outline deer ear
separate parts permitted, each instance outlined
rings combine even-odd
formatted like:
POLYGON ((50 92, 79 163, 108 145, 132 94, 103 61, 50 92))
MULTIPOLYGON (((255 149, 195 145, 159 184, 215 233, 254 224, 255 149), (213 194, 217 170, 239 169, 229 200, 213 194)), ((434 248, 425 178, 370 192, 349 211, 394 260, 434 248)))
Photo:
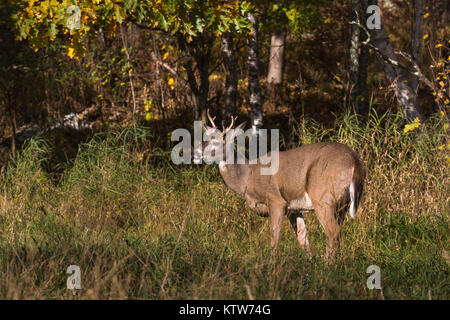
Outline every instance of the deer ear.
POLYGON ((245 130, 243 128, 245 127, 246 123, 246 121, 243 122, 234 129, 235 130, 239 130, 240 129, 245 130))
POLYGON ((245 126, 246 122, 243 122, 235 128, 230 130, 227 134, 227 141, 233 141, 236 136, 238 135, 240 130, 244 131, 243 130, 243 129, 245 126))

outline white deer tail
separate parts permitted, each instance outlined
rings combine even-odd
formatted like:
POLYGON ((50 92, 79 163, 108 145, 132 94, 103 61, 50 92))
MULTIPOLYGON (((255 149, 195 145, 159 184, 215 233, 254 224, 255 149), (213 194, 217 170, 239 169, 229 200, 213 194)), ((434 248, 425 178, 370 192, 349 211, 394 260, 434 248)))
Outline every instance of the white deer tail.
POLYGON ((356 215, 356 211, 357 211, 363 190, 363 185, 366 174, 366 168, 362 162, 358 161, 356 165, 352 169, 351 180, 349 188, 350 201, 350 205, 349 212, 352 219, 354 219, 356 215))
POLYGON ((357 206, 356 204, 356 200, 355 187, 353 181, 352 181, 349 188, 350 200, 351 201, 349 211, 351 218, 354 219, 356 215, 357 206))

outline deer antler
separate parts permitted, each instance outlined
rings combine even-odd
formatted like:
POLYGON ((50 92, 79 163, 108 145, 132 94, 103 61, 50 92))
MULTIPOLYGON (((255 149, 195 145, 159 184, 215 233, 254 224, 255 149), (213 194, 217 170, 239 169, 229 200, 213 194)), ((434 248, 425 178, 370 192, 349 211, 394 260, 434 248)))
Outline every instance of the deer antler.
POLYGON ((229 126, 226 128, 223 127, 223 134, 224 134, 233 128, 235 120, 238 118, 236 117, 231 116, 231 122, 230 126, 229 126))
POLYGON ((213 128, 216 128, 216 126, 214 122, 214 119, 217 117, 211 118, 209 111, 209 109, 207 109, 207 114, 209 121, 210 121, 213 128))

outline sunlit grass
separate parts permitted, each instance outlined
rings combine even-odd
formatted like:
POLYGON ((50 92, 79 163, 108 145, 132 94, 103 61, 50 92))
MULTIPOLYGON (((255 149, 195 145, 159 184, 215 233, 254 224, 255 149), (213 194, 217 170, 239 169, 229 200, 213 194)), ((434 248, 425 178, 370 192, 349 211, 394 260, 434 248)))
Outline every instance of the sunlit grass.
POLYGON ((448 149, 438 147, 449 142, 444 126, 449 121, 440 114, 430 119, 421 130, 403 133, 404 121, 400 115, 377 115, 373 113, 366 119, 349 114, 337 118, 335 128, 327 130, 309 120, 298 124, 295 139, 299 144, 320 141, 340 141, 354 148, 361 156, 369 168, 365 191, 356 220, 347 220, 344 224, 340 254, 336 265, 327 265, 322 258, 325 242, 324 233, 313 213, 306 216, 311 242, 318 252, 310 259, 299 248, 289 224, 285 221, 279 254, 272 258, 269 248, 269 221, 251 212, 242 199, 226 188, 215 166, 176 166, 170 163, 170 155, 153 157, 152 150, 145 150, 146 130, 137 127, 95 138, 82 146, 75 161, 68 165, 62 177, 56 179, 44 170, 47 156, 51 150, 42 138, 33 140, 21 153, 16 161, 3 170, 0 177, 0 298, 52 298, 247 299, 251 297, 258 299, 446 299, 450 298, 448 282, 449 273, 448 210, 449 204, 448 149), (80 265, 82 289, 74 294, 66 288, 66 269, 70 264, 80 265), (381 267, 383 291, 366 289, 367 267, 373 263, 381 267))

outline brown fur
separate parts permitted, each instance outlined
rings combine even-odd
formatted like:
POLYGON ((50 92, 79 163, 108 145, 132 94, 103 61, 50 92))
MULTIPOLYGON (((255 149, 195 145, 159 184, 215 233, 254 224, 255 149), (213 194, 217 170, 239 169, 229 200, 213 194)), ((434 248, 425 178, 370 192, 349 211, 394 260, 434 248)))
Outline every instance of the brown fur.
MULTIPOLYGON (((261 175, 261 168, 271 166, 259 164, 259 160, 256 164, 225 164, 224 160, 219 166, 221 175, 227 186, 245 198, 247 205, 261 215, 269 215, 271 227, 271 246, 275 252, 279 242, 283 218, 290 207, 300 210, 290 215, 289 219, 297 237, 298 242, 307 252, 311 252, 305 223, 300 212, 314 210, 327 236, 325 259, 334 261, 340 245, 340 235, 342 223, 353 198, 353 207, 355 213, 359 203, 363 189, 364 180, 367 174, 367 169, 356 153, 350 148, 340 143, 328 142, 323 142, 304 146, 278 153, 279 163, 278 170, 272 175, 261 175), (351 187, 353 183, 353 193, 351 187)), ((232 118, 231 125, 222 132, 222 140, 211 139, 204 144, 203 149, 209 145, 214 146, 218 143, 232 143, 246 123, 242 123, 232 130, 235 118, 232 118), (223 139, 227 133, 227 139, 223 139)), ((205 130, 215 129, 214 118, 211 118, 208 110, 208 117, 213 127, 205 130)))
MULTIPOLYGON (((227 186, 244 197, 250 207, 261 214, 269 214, 271 221, 272 249, 277 250, 283 219, 290 201, 303 198, 306 192, 309 196, 317 216, 327 235, 326 259, 334 260, 340 244, 340 234, 343 217, 350 203, 349 188, 352 179, 355 186, 356 200, 356 209, 360 199, 367 170, 364 164, 353 150, 346 146, 338 143, 324 142, 304 146, 284 152, 279 152, 279 170, 273 175, 260 175, 261 164, 234 164, 224 165, 220 168, 220 172, 227 186), (353 170, 353 179, 351 175, 353 170)), ((306 230, 297 230, 296 218, 300 218, 302 214, 296 213, 290 217, 291 223, 298 237, 301 231, 306 234, 306 230)), ((309 251, 309 245, 305 245, 305 238, 298 238, 301 246, 309 251)))

